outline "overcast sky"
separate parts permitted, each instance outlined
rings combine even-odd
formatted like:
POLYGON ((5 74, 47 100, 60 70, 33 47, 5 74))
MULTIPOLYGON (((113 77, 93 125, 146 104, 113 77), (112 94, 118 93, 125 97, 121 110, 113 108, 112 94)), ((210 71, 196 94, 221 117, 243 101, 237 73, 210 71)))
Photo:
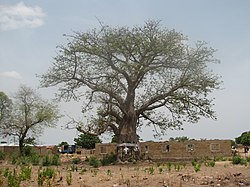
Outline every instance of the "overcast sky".
MULTIPOLYGON (((223 89, 213 94, 215 98, 215 108, 219 120, 202 119, 199 123, 184 125, 184 131, 168 131, 164 139, 171 137, 182 136, 198 139, 202 138, 213 139, 233 139, 245 131, 249 131, 250 115, 250 21, 250 0, 244 0, 171 0, 76 0, 72 1, 64 0, 29 0, 25 1, 7 0, 0 0, 0 89, 10 97, 16 92, 21 83, 36 89, 44 98, 53 98, 55 92, 54 88, 39 89, 39 80, 35 74, 43 74, 52 64, 53 58, 56 54, 56 46, 65 43, 66 39, 62 34, 71 34, 75 31, 86 31, 100 26, 98 20, 112 26, 128 26, 141 25, 149 19, 161 20, 162 26, 181 32, 189 37, 190 41, 204 40, 208 42, 210 46, 218 50, 215 55, 222 63, 213 66, 213 71, 222 76, 223 84, 223 89)), ((39 138, 39 143, 46 144, 57 144, 64 140, 71 143, 78 134, 75 130, 65 130, 61 127, 66 119, 62 119, 58 124, 58 129, 47 129, 43 136, 39 138)), ((81 114, 79 104, 73 103, 60 103, 62 114, 68 114, 78 118, 81 114)), ((153 140, 152 130, 146 128, 139 134, 143 140, 153 140)))

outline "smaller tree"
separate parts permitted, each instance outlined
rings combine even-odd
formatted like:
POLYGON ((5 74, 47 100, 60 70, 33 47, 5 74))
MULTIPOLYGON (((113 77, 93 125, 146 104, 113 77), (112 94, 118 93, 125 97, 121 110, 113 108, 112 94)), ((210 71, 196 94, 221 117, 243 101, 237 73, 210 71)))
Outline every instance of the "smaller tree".
POLYGON ((236 138, 235 139, 235 140, 237 144, 241 144, 245 146, 250 146, 250 130, 249 132, 245 132, 241 134, 242 135, 236 138))
POLYGON ((0 126, 4 123, 6 122, 9 117, 10 112, 12 108, 12 102, 10 98, 3 92, 0 92, 0 126))
POLYGON ((86 133, 87 134, 82 133, 84 134, 81 134, 77 137, 79 138, 74 138, 74 140, 76 143, 76 145, 86 149, 94 149, 95 147, 95 143, 100 143, 102 142, 99 137, 94 135, 88 134, 86 133))
POLYGON ((68 146, 69 144, 69 143, 65 141, 63 141, 57 145, 59 146, 57 147, 68 146))
POLYGON ((187 141, 190 139, 188 137, 184 136, 180 137, 173 138, 172 136, 169 140, 169 141, 173 141, 182 142, 187 141))
POLYGON ((32 140, 33 137, 38 136, 43 132, 44 128, 51 127, 55 127, 57 119, 60 117, 58 108, 55 104, 42 99, 34 90, 28 87, 24 86, 20 86, 20 87, 16 94, 14 98, 13 107, 8 113, 8 117, 3 124, 1 122, 0 131, 3 136, 13 136, 18 137, 20 154, 23 155, 25 154, 24 150, 25 144, 28 140, 32 140))

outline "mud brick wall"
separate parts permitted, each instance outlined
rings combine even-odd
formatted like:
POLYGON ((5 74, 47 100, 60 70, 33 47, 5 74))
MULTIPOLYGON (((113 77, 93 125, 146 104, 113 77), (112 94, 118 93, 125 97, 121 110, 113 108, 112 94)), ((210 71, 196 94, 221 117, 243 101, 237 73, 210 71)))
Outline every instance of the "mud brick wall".
POLYGON ((91 149, 77 148, 76 152, 78 153, 76 154, 79 154, 84 157, 88 157, 95 156, 95 149, 91 149))
POLYGON ((1 151, 7 154, 12 154, 13 153, 14 154, 18 154, 19 152, 19 147, 17 146, 0 146, 0 151, 1 151))
MULTIPOLYGON (((191 141, 178 142, 174 141, 156 142, 152 141, 144 142, 139 143, 141 157, 144 159, 161 160, 190 160, 195 158, 199 159, 203 158, 226 157, 231 156, 231 140, 189 140, 191 141)), ((116 153, 116 144, 105 143, 107 144, 96 144, 95 156, 98 158, 103 158, 106 154, 116 153)))
POLYGON ((117 144, 115 143, 99 143, 95 144, 95 157, 97 157, 99 159, 103 158, 107 155, 114 154, 116 154, 117 150, 117 144))
MULTIPOLYGON (((52 153, 56 154, 54 153, 58 153, 57 152, 56 146, 55 148, 48 148, 45 146, 38 147, 34 146, 35 147, 32 147, 35 152, 40 155, 47 155, 52 153)), ((7 154, 18 154, 19 152, 19 147, 17 146, 0 146, 0 151, 1 151, 7 154)))
POLYGON ((144 142, 140 143, 141 153, 141 154, 144 159, 161 160, 187 159, 200 158, 208 157, 209 158, 220 157, 224 157, 231 156, 231 141, 229 140, 189 140, 191 141, 177 142, 173 141, 157 142, 149 141, 151 142, 144 142))

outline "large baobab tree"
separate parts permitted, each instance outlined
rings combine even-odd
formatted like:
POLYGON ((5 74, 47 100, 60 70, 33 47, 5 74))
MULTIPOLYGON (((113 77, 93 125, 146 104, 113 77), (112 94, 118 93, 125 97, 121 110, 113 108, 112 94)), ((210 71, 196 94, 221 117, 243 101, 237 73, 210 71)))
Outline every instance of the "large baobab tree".
POLYGON ((215 118, 215 113, 212 108, 213 103, 213 99, 209 98, 209 93, 219 88, 220 82, 219 77, 211 72, 208 64, 219 61, 213 57, 215 50, 207 46, 206 42, 198 42, 191 45, 186 37, 181 33, 161 27, 159 21, 148 21, 142 26, 136 26, 132 28, 124 27, 113 27, 102 25, 100 30, 96 29, 88 32, 76 32, 72 35, 68 36, 68 44, 58 46, 58 53, 51 68, 43 75, 41 75, 41 85, 45 87, 58 85, 59 89, 57 97, 68 101, 72 99, 84 101, 83 106, 83 113, 90 112, 88 123, 81 123, 78 121, 77 129, 82 132, 99 134, 111 129, 117 137, 119 143, 128 142, 135 143, 138 141, 137 128, 146 124, 154 126, 160 134, 171 128, 180 128, 184 121, 189 122, 196 122, 202 117, 215 118))

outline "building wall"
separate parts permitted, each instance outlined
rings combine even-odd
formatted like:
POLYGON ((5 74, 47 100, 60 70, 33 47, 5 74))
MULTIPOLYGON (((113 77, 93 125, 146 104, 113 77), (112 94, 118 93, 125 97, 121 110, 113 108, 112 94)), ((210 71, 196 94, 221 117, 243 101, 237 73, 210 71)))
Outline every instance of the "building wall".
POLYGON ((231 141, 229 140, 189 140, 191 141, 179 142, 172 141, 158 142, 144 142, 140 143, 141 153, 142 157, 146 159, 151 159, 155 160, 160 159, 162 160, 167 159, 189 159, 206 157, 210 158, 217 157, 224 157, 231 156, 231 141))
MULTIPOLYGON (((162 160, 172 160, 185 159, 189 160, 191 159, 198 158, 197 159, 206 157, 209 158, 220 157, 224 157, 231 156, 231 140, 189 140, 191 141, 179 142, 174 141, 156 142, 152 141, 144 142, 140 142, 139 146, 140 150, 140 154, 143 159, 162 160)), ((110 144, 96 144, 95 155, 98 158, 103 158, 106 154, 116 153, 116 144, 110 144)))
POLYGON ((12 153, 10 154, 14 153, 12 154, 18 154, 19 152, 19 147, 17 146, 0 146, 0 151, 4 152, 4 153, 9 154, 12 153))
MULTIPOLYGON (((54 149, 57 147, 39 146, 40 147, 35 146, 33 147, 32 147, 35 152, 40 155, 47 155, 53 153, 57 153, 57 149, 54 149)), ((0 151, 1 151, 7 154, 18 154, 19 152, 19 146, 0 146, 0 151)))
POLYGON ((106 155, 115 154, 116 154, 117 150, 117 144, 115 143, 98 143, 96 144, 95 145, 95 158, 96 156, 99 160, 100 159, 106 156, 106 155))

